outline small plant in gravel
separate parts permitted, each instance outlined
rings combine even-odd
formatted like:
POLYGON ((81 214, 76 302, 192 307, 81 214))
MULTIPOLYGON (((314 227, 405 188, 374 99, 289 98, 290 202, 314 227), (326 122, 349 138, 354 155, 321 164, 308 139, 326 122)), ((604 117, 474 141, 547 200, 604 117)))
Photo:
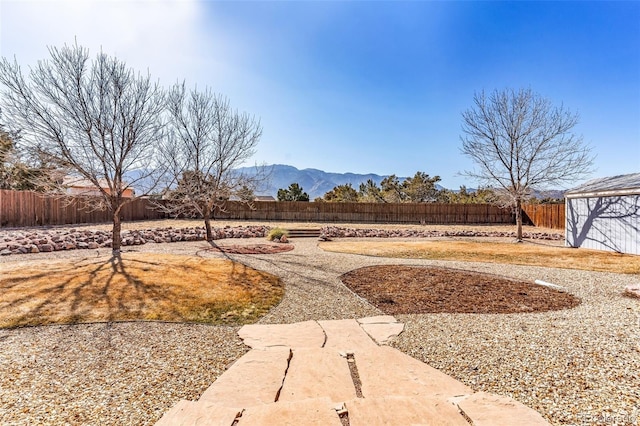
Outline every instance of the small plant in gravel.
POLYGON ((281 228, 277 227, 270 230, 267 235, 267 239, 270 241, 273 241, 277 239, 280 241, 281 240, 283 236, 288 238, 288 232, 281 228))

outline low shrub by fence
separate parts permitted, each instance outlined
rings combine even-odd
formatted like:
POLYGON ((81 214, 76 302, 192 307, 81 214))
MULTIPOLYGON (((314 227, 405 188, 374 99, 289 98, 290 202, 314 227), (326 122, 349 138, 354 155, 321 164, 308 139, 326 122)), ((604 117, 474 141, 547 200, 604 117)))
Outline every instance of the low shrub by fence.
MULTIPOLYGON (((334 223, 340 222, 365 223, 479 224, 514 224, 514 216, 511 209, 485 204, 419 204, 397 203, 355 203, 277 202, 255 202, 252 208, 241 202, 228 202, 225 211, 216 211, 214 219, 273 221, 288 221, 334 223)), ((51 197, 33 192, 0 190, 0 227, 16 227, 50 225, 63 225, 87 223, 107 223, 111 221, 110 212, 103 210, 88 211, 71 198, 51 197)), ((525 206, 526 216, 537 226, 564 229, 564 205, 525 206)), ((153 220, 167 218, 167 214, 156 209, 151 201, 146 199, 135 199, 123 208, 121 216, 124 221, 153 220)))

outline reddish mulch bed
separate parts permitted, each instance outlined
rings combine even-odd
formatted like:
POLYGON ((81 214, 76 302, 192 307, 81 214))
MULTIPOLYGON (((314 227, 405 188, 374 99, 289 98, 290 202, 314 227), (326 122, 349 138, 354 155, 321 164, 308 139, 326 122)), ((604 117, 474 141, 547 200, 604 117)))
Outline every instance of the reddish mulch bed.
POLYGON ((254 244, 252 245, 233 245, 213 246, 210 250, 234 254, 274 254, 293 250, 294 246, 290 244, 254 244))
POLYGON ((445 268, 404 266, 375 266, 357 269, 341 276, 342 282, 353 291, 387 314, 436 313, 523 313, 540 312, 573 308, 581 303, 580 299, 570 294, 532 283, 517 281, 497 276, 445 268))

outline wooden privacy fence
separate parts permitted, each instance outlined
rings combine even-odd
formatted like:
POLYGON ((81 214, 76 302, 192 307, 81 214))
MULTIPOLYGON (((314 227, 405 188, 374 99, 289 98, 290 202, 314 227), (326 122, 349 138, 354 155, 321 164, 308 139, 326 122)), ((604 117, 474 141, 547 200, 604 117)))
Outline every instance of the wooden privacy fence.
MULTIPOLYGON (((0 227, 15 227, 93 223, 107 223, 112 221, 111 213, 106 210, 94 210, 83 208, 83 203, 79 203, 74 197, 53 197, 30 191, 20 191, 0 190, 0 227)), ((134 199, 123 207, 120 217, 125 221, 150 220, 166 218, 166 214, 153 209, 148 199, 134 199)))
MULTIPOLYGON (((252 208, 241 202, 228 202, 225 211, 215 211, 215 219, 272 221, 290 221, 330 223, 335 222, 453 224, 513 224, 515 219, 511 209, 485 204, 420 204, 398 203, 346 203, 304 202, 277 202, 255 202, 252 208)), ((72 198, 51 197, 33 192, 0 190, 0 227, 14 227, 92 223, 109 223, 112 219, 109 212, 104 210, 91 211, 84 208, 72 198)), ((524 207, 526 215, 534 225, 561 229, 564 228, 564 205, 536 205, 524 207)), ((156 209, 149 199, 136 199, 124 206, 120 217, 125 221, 151 220, 168 218, 167 214, 156 209)))
POLYGON ((219 219, 290 221, 388 223, 461 224, 503 224, 514 223, 514 218, 510 209, 505 209, 485 204, 420 204, 398 203, 338 203, 316 202, 255 202, 253 210, 238 202, 228 202, 224 212, 216 212, 215 217, 219 219))
POLYGON ((555 229, 565 229, 565 203, 561 204, 534 204, 524 205, 523 208, 524 218, 527 218, 535 227, 543 227, 555 229))

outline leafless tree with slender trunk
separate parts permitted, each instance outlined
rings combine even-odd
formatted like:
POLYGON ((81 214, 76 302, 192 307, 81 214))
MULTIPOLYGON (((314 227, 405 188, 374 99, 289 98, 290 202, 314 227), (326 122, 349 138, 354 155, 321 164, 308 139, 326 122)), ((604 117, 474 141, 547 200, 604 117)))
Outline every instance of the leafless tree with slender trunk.
POLYGON ((204 219, 207 240, 212 241, 211 217, 217 210, 224 210, 226 202, 234 196, 239 200, 243 200, 244 194, 256 187, 260 180, 266 178, 262 172, 249 176, 235 170, 253 155, 262 133, 260 122, 252 116, 233 110, 225 97, 214 94, 209 88, 202 91, 186 89, 184 83, 174 85, 168 93, 167 100, 171 132, 164 149, 165 157, 176 183, 175 187, 167 192, 161 206, 172 214, 197 216, 204 219))
POLYGON ((497 190, 505 202, 516 210, 517 241, 522 242, 522 204, 530 197, 533 190, 543 190, 573 182, 589 175, 594 159, 588 146, 583 143, 582 137, 575 135, 572 130, 578 122, 578 115, 569 111, 562 106, 554 107, 549 100, 535 93, 530 89, 496 91, 487 96, 483 92, 475 94, 473 107, 462 113, 462 153, 472 159, 477 168, 463 174, 497 190))
POLYGON ((121 245, 121 209, 131 198, 123 196, 133 187, 138 196, 150 193, 158 185, 162 171, 157 164, 158 142, 163 139, 164 125, 162 119, 164 108, 164 92, 158 85, 151 82, 150 76, 136 73, 123 62, 101 52, 91 61, 87 49, 75 44, 61 48, 49 47, 50 58, 38 62, 25 77, 17 62, 3 58, 0 64, 0 81, 4 86, 2 103, 12 123, 22 130, 22 140, 47 161, 91 183, 101 196, 88 199, 94 208, 109 208, 113 218, 112 248, 114 255, 119 254, 121 245))

